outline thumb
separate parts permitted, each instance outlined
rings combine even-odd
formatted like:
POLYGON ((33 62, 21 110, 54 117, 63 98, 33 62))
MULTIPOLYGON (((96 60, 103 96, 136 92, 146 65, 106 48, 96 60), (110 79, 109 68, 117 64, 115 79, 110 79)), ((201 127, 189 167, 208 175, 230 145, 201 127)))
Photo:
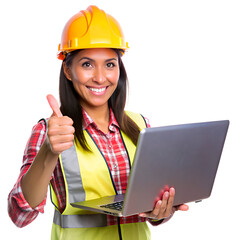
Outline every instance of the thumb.
POLYGON ((49 94, 48 96, 47 94, 47 99, 50 106, 53 111, 53 114, 58 117, 62 117, 63 116, 60 110, 59 105, 57 101, 53 95, 49 94))
POLYGON ((179 205, 177 208, 177 210, 184 211, 188 211, 189 210, 189 206, 185 204, 181 204, 183 205, 179 205))

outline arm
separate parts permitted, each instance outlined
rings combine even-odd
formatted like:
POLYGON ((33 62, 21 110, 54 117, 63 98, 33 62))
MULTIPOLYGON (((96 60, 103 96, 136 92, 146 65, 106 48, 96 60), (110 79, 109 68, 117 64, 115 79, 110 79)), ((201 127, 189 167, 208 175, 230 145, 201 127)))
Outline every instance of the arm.
POLYGON ((40 121, 37 125, 34 126, 32 132, 25 149, 23 159, 23 164, 21 168, 20 174, 16 183, 10 193, 8 197, 8 212, 10 217, 16 226, 20 227, 24 227, 30 223, 38 216, 39 212, 44 213, 44 207, 46 202, 46 198, 34 209, 32 209, 24 197, 21 186, 21 181, 23 177, 28 170, 37 154, 38 151, 45 140, 46 128, 44 121, 40 121))
POLYGON ((43 121, 36 125, 28 142, 25 152, 23 164, 19 178, 13 189, 10 193, 8 199, 8 209, 9 215, 13 222, 19 227, 24 227, 35 219, 40 211, 42 213, 45 204, 48 185, 58 160, 58 154, 72 146, 74 135, 74 129, 72 126, 72 120, 67 117, 57 116, 54 110, 53 116, 49 119, 48 126, 48 132, 43 121))
POLYGON ((73 145, 74 135, 75 130, 73 126, 73 120, 66 116, 63 116, 59 108, 58 104, 56 100, 52 95, 48 95, 49 104, 53 111, 53 115, 49 118, 48 125, 47 136, 31 166, 27 172, 22 179, 21 184, 22 190, 26 200, 33 209, 42 202, 46 195, 51 177, 57 163, 59 154, 73 145))
POLYGON ((48 144, 45 140, 40 149, 37 155, 26 174, 23 177, 21 182, 21 186, 23 194, 26 200, 33 209, 39 205, 44 199, 46 196, 48 188, 49 183, 53 172, 57 163, 58 157, 58 155, 51 152, 49 148, 48 144))

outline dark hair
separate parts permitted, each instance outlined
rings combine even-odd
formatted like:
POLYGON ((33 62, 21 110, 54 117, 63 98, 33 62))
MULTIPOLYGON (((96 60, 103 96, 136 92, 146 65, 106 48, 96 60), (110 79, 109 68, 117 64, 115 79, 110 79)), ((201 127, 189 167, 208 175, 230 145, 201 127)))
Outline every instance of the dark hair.
MULTIPOLYGON (((119 125, 121 130, 130 138, 135 145, 137 144, 137 141, 140 130, 136 123, 126 114, 124 110, 126 101, 128 84, 127 75, 125 68, 121 59, 121 50, 117 49, 112 49, 117 53, 119 62, 120 74, 118 84, 116 89, 113 94, 110 98, 108 102, 109 107, 111 108, 119 125)), ((70 117, 74 123, 73 125, 75 129, 75 136, 84 150, 91 151, 84 136, 82 127, 83 121, 82 109, 81 104, 81 100, 78 94, 75 90, 71 81, 68 80, 64 73, 63 66, 62 64, 60 75, 60 80, 59 89, 61 106, 60 108, 63 115, 70 117)), ((81 50, 77 50, 71 52, 66 55, 65 61, 66 67, 70 67, 75 56, 81 50)))

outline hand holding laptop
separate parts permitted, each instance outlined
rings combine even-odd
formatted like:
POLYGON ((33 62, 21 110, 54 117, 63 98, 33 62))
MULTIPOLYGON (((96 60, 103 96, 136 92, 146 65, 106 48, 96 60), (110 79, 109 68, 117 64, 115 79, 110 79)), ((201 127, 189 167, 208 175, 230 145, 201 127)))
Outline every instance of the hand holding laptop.
POLYGON ((173 204, 175 195, 175 189, 171 187, 169 191, 165 191, 163 195, 162 200, 158 199, 153 210, 153 211, 139 214, 140 217, 145 217, 154 219, 158 219, 158 220, 170 217, 174 212, 179 210, 182 211, 187 211, 189 208, 189 206, 185 204, 180 205, 178 206, 174 206, 173 208, 173 204))

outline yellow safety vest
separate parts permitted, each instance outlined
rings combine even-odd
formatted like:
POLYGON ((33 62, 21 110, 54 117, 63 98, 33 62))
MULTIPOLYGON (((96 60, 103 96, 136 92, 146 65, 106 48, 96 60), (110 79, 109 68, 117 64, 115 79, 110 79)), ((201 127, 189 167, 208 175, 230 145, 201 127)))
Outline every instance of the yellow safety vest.
MULTIPOLYGON (((84 130, 85 137, 92 151, 93 152, 87 152, 80 147, 76 143, 69 149, 63 152, 59 157, 66 190, 66 209, 61 214, 58 210, 58 202, 54 190, 50 184, 51 194, 51 200, 55 207, 55 211, 52 229, 51 240, 87 240, 96 239, 113 240, 117 239, 128 240, 147 240, 151 238, 151 235, 146 222, 141 222, 125 224, 120 224, 120 222, 116 225, 107 226, 107 215, 92 212, 72 207, 70 203, 93 199, 117 194, 111 175, 110 170, 103 155, 87 130, 84 130)), ((136 147, 124 132, 120 132, 132 165, 136 148, 136 147)), ((146 125, 144 118, 139 114, 128 112, 127 113, 137 124, 142 130, 146 125)))

